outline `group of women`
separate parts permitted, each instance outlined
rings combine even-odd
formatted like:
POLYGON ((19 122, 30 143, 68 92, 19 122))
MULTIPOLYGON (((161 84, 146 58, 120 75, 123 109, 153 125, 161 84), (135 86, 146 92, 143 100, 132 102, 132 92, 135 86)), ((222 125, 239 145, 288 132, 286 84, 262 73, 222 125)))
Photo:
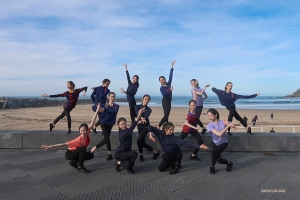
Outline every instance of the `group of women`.
MULTIPOLYGON (((116 171, 120 171, 121 166, 130 173, 134 173, 133 169, 137 158, 139 157, 140 162, 144 162, 143 150, 144 148, 154 153, 152 159, 157 159, 161 153, 146 143, 146 137, 149 132, 149 139, 155 142, 158 140, 164 152, 161 163, 158 167, 159 171, 164 171, 170 168, 169 174, 177 174, 181 168, 182 153, 180 147, 183 146, 194 150, 190 157, 191 160, 202 161, 197 155, 199 149, 208 150, 208 147, 204 144, 201 136, 198 131, 197 124, 202 128, 201 135, 208 131, 212 133, 212 155, 210 173, 214 174, 216 162, 227 165, 226 171, 231 171, 233 163, 222 158, 221 153, 225 150, 228 145, 228 139, 227 134, 232 135, 229 128, 234 128, 241 123, 251 135, 251 129, 244 121, 237 112, 234 103, 238 98, 252 98, 258 96, 258 94, 248 96, 238 95, 231 92, 233 83, 229 82, 225 85, 225 90, 212 89, 218 96, 221 104, 229 110, 228 120, 221 120, 218 111, 212 108, 208 110, 207 115, 210 121, 206 129, 200 119, 203 107, 203 102, 208 96, 204 90, 211 85, 207 84, 203 89, 199 87, 198 81, 195 78, 190 81, 192 88, 191 90, 192 98, 189 102, 189 109, 180 137, 174 135, 174 126, 168 119, 171 111, 173 67, 176 61, 172 62, 168 82, 164 76, 160 76, 159 80, 161 84, 160 90, 162 97, 162 104, 164 115, 156 127, 151 125, 149 118, 152 111, 147 105, 151 100, 150 95, 145 94, 140 105, 136 105, 135 95, 139 87, 139 76, 134 75, 131 80, 126 64, 123 64, 125 68, 128 84, 127 90, 120 88, 122 93, 126 93, 130 111, 131 127, 127 128, 127 120, 123 117, 116 119, 119 109, 119 105, 114 102, 116 95, 108 89, 110 83, 110 79, 104 79, 101 86, 97 87, 91 87, 93 91, 91 97, 94 104, 91 108, 95 113, 89 126, 86 124, 80 124, 79 129, 80 135, 75 139, 66 143, 47 146, 47 145, 40 146, 45 149, 61 146, 68 146, 65 156, 71 166, 75 168, 79 171, 89 173, 90 171, 84 167, 84 161, 94 158, 94 151, 106 144, 108 153, 107 160, 112 160, 110 136, 113 125, 117 122, 119 129, 119 139, 120 145, 116 150, 114 156, 116 160, 115 167, 116 171), (99 124, 101 128, 103 136, 103 140, 101 141, 89 151, 86 150, 90 142, 90 131, 97 133, 96 128, 99 124), (132 134, 137 125, 139 135, 137 141, 139 153, 132 151, 132 134), (183 139, 189 134, 196 139, 197 144, 188 143, 183 139), (240 123, 231 123, 234 116, 240 123), (100 119, 95 123, 97 116, 100 119)), ((80 92, 85 91, 84 96, 88 87, 75 89, 75 84, 71 81, 67 81, 68 92, 56 95, 49 95, 45 94, 42 96, 57 97, 66 97, 67 101, 64 107, 64 111, 50 125, 50 132, 54 128, 56 123, 66 115, 68 122, 68 133, 71 133, 71 119, 70 112, 76 105, 80 92)))

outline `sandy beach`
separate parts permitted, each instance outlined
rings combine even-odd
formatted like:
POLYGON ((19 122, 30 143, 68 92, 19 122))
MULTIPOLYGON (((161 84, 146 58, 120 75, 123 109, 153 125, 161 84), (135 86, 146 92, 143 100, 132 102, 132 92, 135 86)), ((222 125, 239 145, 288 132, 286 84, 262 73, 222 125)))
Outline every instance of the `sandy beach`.
MULTIPOLYGON (((0 127, 1 130, 49 130, 49 123, 53 121, 62 111, 63 107, 43 107, 41 108, 33 108, 11 109, 0 109, 0 118, 1 122, 0 127)), ((292 132, 292 128, 288 127, 280 128, 275 126, 300 126, 299 115, 299 111, 295 110, 258 110, 238 109, 239 114, 243 117, 245 114, 248 119, 248 125, 251 121, 252 117, 258 115, 259 120, 252 132, 262 132, 260 127, 264 127, 263 132, 269 132, 271 126, 273 126, 276 132, 292 132), (270 119, 270 115, 273 111, 274 115, 274 119, 270 119)), ((91 105, 77 105, 75 109, 71 112, 72 122, 72 131, 77 131, 77 127, 82 123, 89 123, 94 113, 91 109, 91 105)), ((174 122, 176 132, 180 131, 185 120, 188 108, 173 107, 168 121, 174 122)), ((163 114, 162 107, 151 107, 152 113, 150 117, 150 121, 153 126, 157 126, 163 114)), ((124 117, 129 120, 129 109, 127 106, 121 105, 117 117, 124 117)), ((56 124, 55 130, 67 130, 67 121, 63 119, 56 124)), ((205 126, 209 123, 206 113, 209 108, 204 108, 201 116, 201 120, 205 126)), ((228 117, 228 110, 224 109, 217 109, 220 113, 221 119, 228 117)), ((244 132, 244 129, 240 128, 237 132, 244 132)), ((298 134, 300 131, 300 127, 295 129, 298 134)), ((113 129, 117 129, 116 124, 113 129)))

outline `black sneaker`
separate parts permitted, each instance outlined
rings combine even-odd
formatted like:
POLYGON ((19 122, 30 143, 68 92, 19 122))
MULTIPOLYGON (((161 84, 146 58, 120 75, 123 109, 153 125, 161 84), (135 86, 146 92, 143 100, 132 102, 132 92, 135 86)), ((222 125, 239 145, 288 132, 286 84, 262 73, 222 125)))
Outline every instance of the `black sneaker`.
POLYGON ((77 171, 78 169, 78 172, 90 173, 90 170, 89 170, 84 167, 78 167, 77 171))
POLYGON ((228 136, 233 136, 231 133, 231 132, 228 131, 228 136))
POLYGON ((160 154, 160 152, 158 150, 157 153, 154 153, 152 159, 155 160, 157 159, 160 154))
POLYGON ((230 172, 233 165, 234 164, 230 161, 229 165, 228 163, 227 166, 226 171, 229 172, 230 172))
POLYGON ((144 162, 145 160, 142 154, 141 156, 140 154, 139 158, 140 162, 144 162))
POLYGON ((190 159, 190 160, 201 161, 201 160, 197 155, 193 156, 191 154, 190 159))
POLYGON ((77 163, 72 160, 70 162, 69 160, 69 165, 76 169, 78 169, 77 163))
POLYGON ((216 172, 215 173, 215 168, 211 166, 210 169, 210 174, 215 174, 216 172))
POLYGON ((54 124, 52 123, 50 123, 50 132, 53 130, 54 126, 54 124))
POLYGON ((170 171, 169 174, 171 175, 179 173, 179 169, 176 167, 170 171))
POLYGON ((127 170, 128 173, 133 174, 134 174, 134 172, 133 167, 129 167, 127 170))
POLYGON ((120 165, 116 163, 119 161, 116 161, 115 164, 115 170, 116 172, 120 172, 120 165))
POLYGON ((251 136, 252 135, 251 131, 251 127, 248 127, 247 134, 248 132, 251 136))
POLYGON ((97 134, 96 128, 92 128, 93 133, 96 134, 97 134))
POLYGON ((107 154, 109 155, 105 158, 109 161, 110 160, 112 160, 112 154, 107 154))
POLYGON ((67 133, 70 134, 71 133, 71 129, 68 129, 67 133))
POLYGON ((203 128, 201 132, 201 134, 205 134, 207 130, 206 128, 203 128))

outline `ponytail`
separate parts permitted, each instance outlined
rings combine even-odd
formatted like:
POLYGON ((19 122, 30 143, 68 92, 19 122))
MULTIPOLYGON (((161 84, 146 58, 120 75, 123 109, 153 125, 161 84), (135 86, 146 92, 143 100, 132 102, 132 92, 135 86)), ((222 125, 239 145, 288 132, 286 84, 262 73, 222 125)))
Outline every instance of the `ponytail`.
POLYGON ((212 108, 211 108, 206 112, 209 113, 209 111, 212 115, 217 116, 218 121, 220 117, 220 116, 218 111, 216 109, 212 108))
POLYGON ((165 122, 163 125, 162 130, 162 137, 165 137, 166 135, 166 129, 169 129, 170 127, 174 127, 173 123, 169 122, 165 122))

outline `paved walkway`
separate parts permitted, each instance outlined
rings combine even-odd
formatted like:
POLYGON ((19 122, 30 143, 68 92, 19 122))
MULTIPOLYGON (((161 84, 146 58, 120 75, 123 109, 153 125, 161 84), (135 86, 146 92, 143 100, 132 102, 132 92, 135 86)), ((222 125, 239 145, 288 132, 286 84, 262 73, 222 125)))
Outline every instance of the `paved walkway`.
POLYGON ((223 157, 230 160, 234 163, 233 172, 225 172, 225 166, 216 165, 217 174, 213 175, 209 174, 210 153, 200 153, 201 162, 189 161, 189 153, 184 153, 183 168, 178 175, 170 175, 166 172, 158 172, 157 167, 161 159, 151 160, 152 154, 145 154, 146 161, 142 163, 137 161, 134 174, 127 174, 126 170, 119 173, 114 172, 114 161, 105 161, 106 151, 96 151, 94 159, 86 163, 86 167, 91 170, 90 174, 79 173, 70 167, 64 157, 64 151, 42 150, 16 150, 0 149, 0 199, 90 199, 133 199, 137 200, 148 199, 158 200, 163 199, 181 200, 186 199, 236 199, 240 200, 247 199, 300 199, 300 153, 272 153, 268 154, 256 153, 224 153, 223 157))

